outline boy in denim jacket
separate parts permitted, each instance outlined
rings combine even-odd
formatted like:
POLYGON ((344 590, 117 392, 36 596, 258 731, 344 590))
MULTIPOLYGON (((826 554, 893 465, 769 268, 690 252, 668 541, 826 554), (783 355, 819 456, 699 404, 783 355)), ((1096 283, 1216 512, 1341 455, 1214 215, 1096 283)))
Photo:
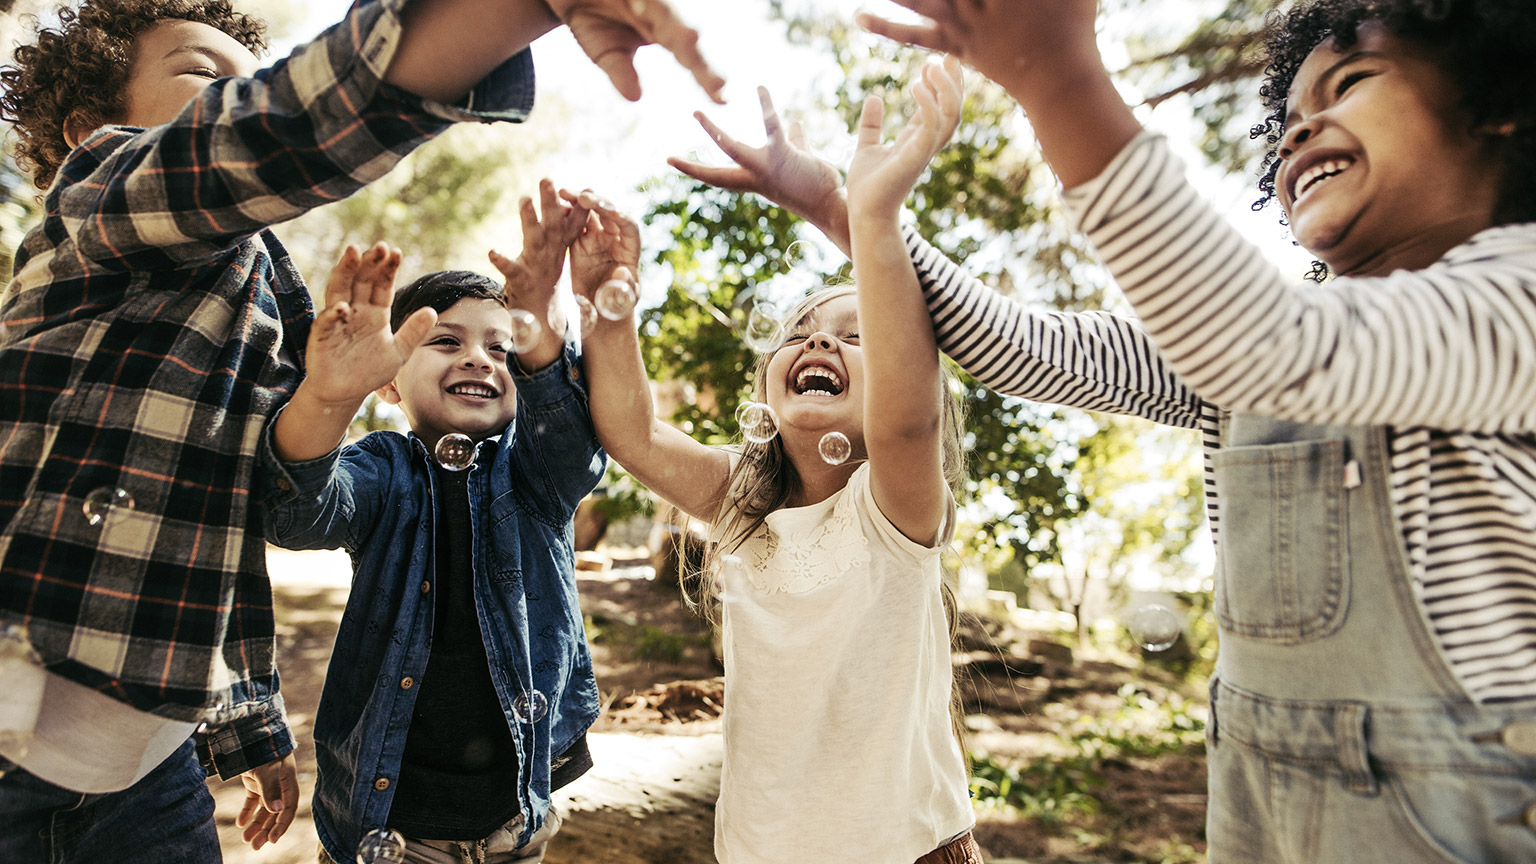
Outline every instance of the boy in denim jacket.
POLYGON ((0 295, 0 860, 219 861, 219 844, 194 738, 207 769, 246 780, 245 838, 257 847, 282 835, 297 808, 297 785, 274 659, 274 625, 253 476, 261 430, 298 384, 312 309, 299 273, 268 227, 353 193, 455 121, 522 120, 534 99, 530 41, 563 22, 627 97, 639 96, 630 55, 652 38, 671 48, 710 91, 720 86, 663 0, 362 0, 341 24, 267 69, 257 70, 262 26, 220 0, 90 0, 66 10, 0 74, 0 111, 17 132, 19 159, 46 192, 44 220, 17 251, 15 280, 0 295))
POLYGON ((419 860, 537 861, 560 819, 549 807, 550 792, 590 767, 584 732, 601 710, 575 589, 571 524, 577 503, 600 481, 606 460, 596 441, 577 355, 551 306, 565 251, 586 222, 586 210, 561 202, 545 180, 542 224, 524 198, 524 251, 515 262, 492 254, 509 285, 463 270, 423 275, 389 301, 398 254, 381 245, 360 256, 351 248, 333 275, 308 347, 308 375, 273 424, 263 456, 269 540, 288 549, 345 548, 353 560, 353 581, 316 716, 315 737, 319 774, 312 812, 326 855, 349 862, 362 834, 384 826, 402 833, 419 860), (411 433, 375 432, 353 445, 337 446, 366 395, 372 392, 404 411, 411 433))

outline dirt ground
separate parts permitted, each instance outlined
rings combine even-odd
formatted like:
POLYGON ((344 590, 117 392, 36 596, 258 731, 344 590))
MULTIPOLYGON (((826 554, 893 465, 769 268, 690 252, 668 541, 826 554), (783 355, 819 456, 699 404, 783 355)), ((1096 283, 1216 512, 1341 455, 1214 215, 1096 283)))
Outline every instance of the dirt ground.
MULTIPOLYGON (((1034 656, 982 634, 991 647, 956 656, 969 749, 983 757, 975 776, 1008 793, 1007 807, 992 793, 977 796, 978 837, 988 861, 1036 864, 1096 864, 1102 862, 1204 862, 1205 765, 1197 731, 1183 733, 1184 746, 1169 746, 1164 722, 1198 723, 1203 714, 1196 688, 1132 658, 1067 657, 1067 648, 1035 645, 1048 656, 1034 656)), ((657 583, 639 560, 621 561, 612 570, 581 573, 580 590, 605 712, 593 730, 598 775, 606 763, 634 772, 684 773, 667 761, 675 757, 705 775, 717 763, 722 685, 707 626, 682 606, 674 586, 657 583)), ((315 861, 316 838, 308 804, 315 780, 311 733, 314 712, 347 586, 347 560, 341 553, 296 553, 273 550, 268 557, 275 587, 283 692, 299 744, 301 804, 293 827, 279 843, 254 852, 241 841, 234 819, 244 795, 240 781, 211 781, 227 863, 295 864, 315 861)), ((589 836, 552 844, 549 864, 608 863, 628 831, 616 825, 641 825, 657 809, 648 800, 623 823, 609 823, 589 836)), ((629 856, 626 860, 667 862, 710 861, 708 776, 680 793, 690 810, 684 848, 629 856)), ((605 795, 602 778, 582 778, 575 799, 605 795)))

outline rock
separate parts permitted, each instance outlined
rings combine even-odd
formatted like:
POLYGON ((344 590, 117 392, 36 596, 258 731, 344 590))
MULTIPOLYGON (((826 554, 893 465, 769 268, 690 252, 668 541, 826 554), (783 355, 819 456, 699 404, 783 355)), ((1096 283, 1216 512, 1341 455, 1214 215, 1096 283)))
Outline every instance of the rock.
POLYGON ((549 864, 713 864, 714 805, 718 796, 723 749, 719 732, 695 736, 592 733, 587 736, 595 768, 556 794, 556 800, 566 813, 565 823, 550 845, 544 861, 549 864))

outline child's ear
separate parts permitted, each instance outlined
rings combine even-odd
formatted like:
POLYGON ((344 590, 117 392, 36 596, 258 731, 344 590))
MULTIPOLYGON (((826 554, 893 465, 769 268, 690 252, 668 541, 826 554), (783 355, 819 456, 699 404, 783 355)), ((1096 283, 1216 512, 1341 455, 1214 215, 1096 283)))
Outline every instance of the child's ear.
POLYGON ((394 381, 392 381, 375 390, 375 395, 382 401, 390 405, 396 405, 400 403, 401 399, 399 392, 394 381))
POLYGON ((63 124, 62 133, 66 144, 72 149, 76 147, 92 133, 103 124, 99 122, 88 112, 83 109, 74 109, 66 118, 63 124))

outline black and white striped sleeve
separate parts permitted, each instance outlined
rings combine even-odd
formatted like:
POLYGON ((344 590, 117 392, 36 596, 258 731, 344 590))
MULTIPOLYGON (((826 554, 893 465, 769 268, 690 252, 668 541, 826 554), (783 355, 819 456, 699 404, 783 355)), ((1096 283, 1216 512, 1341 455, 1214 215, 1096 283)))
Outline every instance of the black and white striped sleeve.
POLYGON ((1137 416, 1177 427, 1194 428, 1199 425, 1201 406, 1193 391, 1177 377, 1135 319, 1103 312, 1073 313, 1033 310, 999 294, 968 274, 908 227, 905 238, 933 321, 938 346, 971 375, 1000 393, 1039 402, 1137 416))

